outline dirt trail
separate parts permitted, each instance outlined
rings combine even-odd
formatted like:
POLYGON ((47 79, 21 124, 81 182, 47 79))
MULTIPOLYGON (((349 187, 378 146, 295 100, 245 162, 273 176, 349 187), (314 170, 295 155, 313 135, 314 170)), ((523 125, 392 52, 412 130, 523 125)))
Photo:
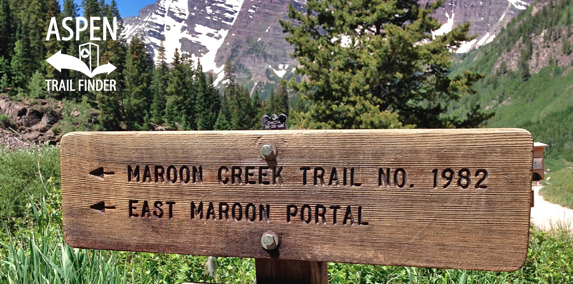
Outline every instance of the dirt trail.
POLYGON ((538 193, 542 186, 537 187, 533 186, 534 194, 534 206, 531 210, 531 223, 543 230, 549 230, 553 227, 560 226, 566 227, 569 231, 573 232, 573 210, 547 201, 538 193))

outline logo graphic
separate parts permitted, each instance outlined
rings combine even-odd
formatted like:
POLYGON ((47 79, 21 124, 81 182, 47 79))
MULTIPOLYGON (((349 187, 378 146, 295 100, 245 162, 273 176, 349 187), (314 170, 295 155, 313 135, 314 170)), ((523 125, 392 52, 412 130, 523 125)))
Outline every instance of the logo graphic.
POLYGON ((91 42, 79 45, 79 58, 64 54, 62 54, 60 50, 46 61, 56 69, 61 72, 61 69, 67 69, 80 72, 92 79, 95 75, 106 73, 109 74, 117 68, 110 63, 99 66, 99 46, 91 42), (92 58, 92 55, 95 50, 95 58, 92 58), (82 60, 85 60, 89 63, 87 64, 82 60))

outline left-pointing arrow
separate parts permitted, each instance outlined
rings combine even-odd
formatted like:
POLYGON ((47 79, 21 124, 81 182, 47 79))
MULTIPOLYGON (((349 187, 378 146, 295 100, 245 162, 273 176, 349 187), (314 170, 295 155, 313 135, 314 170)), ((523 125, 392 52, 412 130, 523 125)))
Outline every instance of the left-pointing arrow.
POLYGON ((104 213, 106 209, 111 210, 117 208, 114 206, 105 206, 105 202, 104 201, 100 201, 102 202, 99 202, 90 206, 90 208, 101 212, 104 213))
POLYGON ((116 174, 112 171, 108 171, 106 172, 103 167, 99 167, 99 168, 93 170, 89 172, 90 175, 98 177, 102 179, 106 176, 104 175, 112 175, 116 174))

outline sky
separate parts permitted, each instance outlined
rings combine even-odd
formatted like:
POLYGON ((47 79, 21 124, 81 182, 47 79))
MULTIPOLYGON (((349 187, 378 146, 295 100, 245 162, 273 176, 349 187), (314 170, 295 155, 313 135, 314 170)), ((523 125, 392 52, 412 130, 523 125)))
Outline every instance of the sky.
MULTIPOLYGON (((116 0, 121 17, 124 18, 131 16, 137 16, 140 9, 146 6, 155 2, 155 0, 116 0)), ((73 0, 79 7, 81 7, 82 0, 73 0)), ((63 5, 63 0, 59 0, 61 9, 63 5)), ((105 0, 105 2, 109 4, 112 0, 105 0)), ((81 9, 79 14, 82 14, 81 9)))
MULTIPOLYGON (((122 18, 125 18, 129 16, 137 16, 138 14, 140 9, 146 6, 155 2, 155 0, 116 0, 120 14, 122 18)), ((106 4, 107 3, 111 2, 111 0, 106 0, 106 4)))

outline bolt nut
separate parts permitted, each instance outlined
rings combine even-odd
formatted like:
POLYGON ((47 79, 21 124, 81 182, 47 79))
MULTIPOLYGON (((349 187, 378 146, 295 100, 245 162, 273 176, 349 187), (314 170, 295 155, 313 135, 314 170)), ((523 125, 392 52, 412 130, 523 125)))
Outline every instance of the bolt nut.
POLYGON ((275 146, 271 144, 265 143, 267 144, 262 145, 260 150, 260 154, 262 158, 268 161, 272 160, 276 157, 276 153, 277 151, 275 146))
POLYGON ((277 248, 279 244, 279 239, 277 234, 271 231, 267 231, 262 235, 261 240, 261 244, 264 249, 269 251, 277 248))

